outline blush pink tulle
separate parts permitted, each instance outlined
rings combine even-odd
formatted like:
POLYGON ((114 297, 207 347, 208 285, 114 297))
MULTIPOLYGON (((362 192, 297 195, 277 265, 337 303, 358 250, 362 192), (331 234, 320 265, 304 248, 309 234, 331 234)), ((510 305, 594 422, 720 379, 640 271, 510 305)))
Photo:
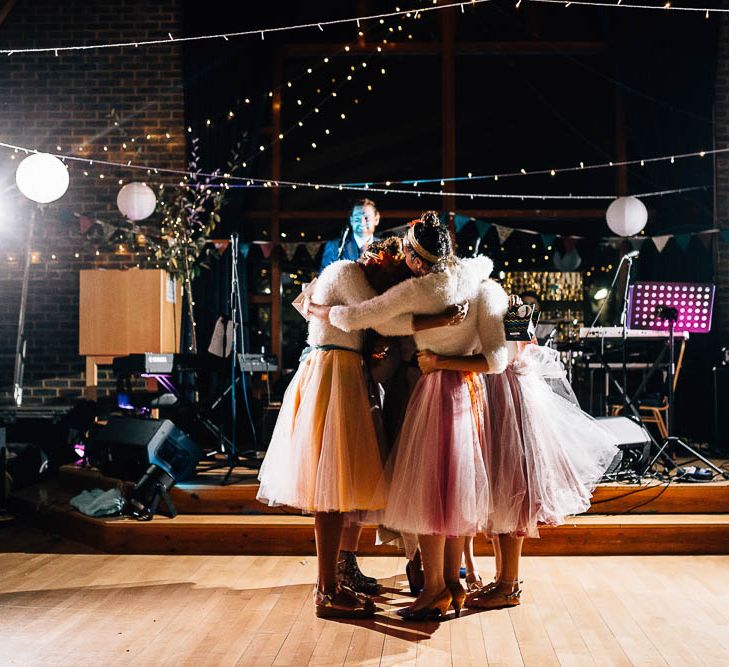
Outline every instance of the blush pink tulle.
POLYGON ((411 395, 389 471, 390 487, 383 523, 388 528, 402 533, 455 536, 475 534, 482 519, 488 513, 488 488, 482 450, 484 433, 481 415, 483 397, 483 381, 480 375, 450 371, 437 371, 420 378, 411 395))

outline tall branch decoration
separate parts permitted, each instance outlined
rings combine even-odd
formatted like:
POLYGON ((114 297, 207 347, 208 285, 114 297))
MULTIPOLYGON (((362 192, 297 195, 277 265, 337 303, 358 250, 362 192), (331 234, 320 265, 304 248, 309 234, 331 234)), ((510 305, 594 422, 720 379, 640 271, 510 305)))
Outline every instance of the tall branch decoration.
POLYGON ((171 188, 161 185, 159 189, 160 241, 154 248, 156 263, 174 277, 181 280, 187 303, 188 314, 192 327, 190 352, 197 353, 197 342, 192 293, 192 282, 206 266, 204 261, 218 253, 209 243, 212 233, 221 219, 220 214, 228 187, 227 180, 239 163, 240 141, 235 145, 232 158, 228 163, 229 172, 222 173, 218 170, 203 175, 200 165, 199 139, 193 138, 188 170, 190 175, 183 178, 178 187, 171 188))

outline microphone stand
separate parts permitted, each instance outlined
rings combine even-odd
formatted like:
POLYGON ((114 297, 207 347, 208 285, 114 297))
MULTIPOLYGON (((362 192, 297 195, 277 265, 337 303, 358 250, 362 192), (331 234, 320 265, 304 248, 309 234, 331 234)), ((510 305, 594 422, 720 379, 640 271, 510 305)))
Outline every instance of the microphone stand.
POLYGON ((628 302, 631 272, 633 260, 630 252, 622 258, 627 261, 627 267, 624 294, 623 295, 623 303, 620 322, 622 327, 622 382, 624 390, 623 396, 624 400, 623 403, 625 413, 628 410, 630 401, 627 389, 627 326, 628 322, 627 318, 628 302))
POLYGON ((338 248, 337 259, 340 260, 347 240, 350 233, 351 229, 348 224, 343 234, 338 248))

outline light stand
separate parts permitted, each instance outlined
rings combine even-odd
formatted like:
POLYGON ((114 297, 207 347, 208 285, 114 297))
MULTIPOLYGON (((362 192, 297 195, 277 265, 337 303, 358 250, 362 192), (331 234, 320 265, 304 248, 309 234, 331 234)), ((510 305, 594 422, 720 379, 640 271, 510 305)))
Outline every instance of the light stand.
POLYGON ((22 282, 15 355, 13 390, 13 395, 16 406, 21 407, 23 399, 23 382, 26 353, 25 320, 27 308, 30 269, 32 261, 32 251, 33 233, 40 205, 32 206, 32 211, 29 224, 22 282))
POLYGON ((687 452, 690 456, 699 460, 716 473, 722 475, 725 479, 729 479, 729 473, 718 467, 700 453, 676 436, 672 436, 672 417, 674 394, 674 385, 675 367, 674 356, 675 352, 674 341, 674 335, 675 325, 678 320, 679 312, 676 308, 664 305, 658 305, 655 310, 656 318, 665 321, 669 322, 669 343, 670 354, 667 377, 668 387, 668 397, 666 409, 666 430, 668 435, 655 455, 640 473, 641 477, 656 464, 659 459, 666 465, 674 469, 680 468, 666 451, 669 445, 675 445, 687 452))

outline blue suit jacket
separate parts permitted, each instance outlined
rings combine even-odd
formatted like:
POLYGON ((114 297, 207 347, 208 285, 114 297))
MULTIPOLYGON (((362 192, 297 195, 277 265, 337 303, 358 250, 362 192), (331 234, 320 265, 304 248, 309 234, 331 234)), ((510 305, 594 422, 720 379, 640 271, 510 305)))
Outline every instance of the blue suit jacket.
MULTIPOLYGON (((325 245, 322 257, 320 269, 321 270, 338 259, 355 260, 359 259, 360 255, 360 251, 353 236, 350 232, 346 241, 340 258, 337 256, 340 242, 339 238, 327 241, 325 245)), ((381 239, 374 235, 373 241, 378 241, 381 239)))

